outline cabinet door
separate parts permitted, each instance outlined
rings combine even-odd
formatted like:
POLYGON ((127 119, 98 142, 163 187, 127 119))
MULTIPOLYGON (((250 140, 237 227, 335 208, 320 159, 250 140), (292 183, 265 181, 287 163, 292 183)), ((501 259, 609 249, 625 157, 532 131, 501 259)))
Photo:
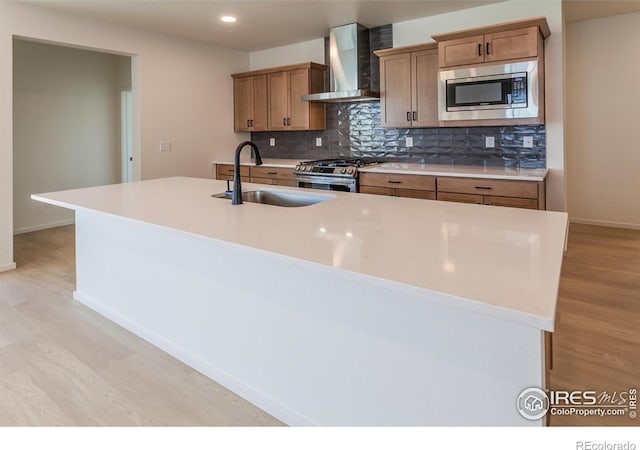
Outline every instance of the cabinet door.
POLYGON ((293 130, 305 130, 309 129, 309 102, 300 100, 302 96, 309 94, 309 71, 306 69, 299 69, 288 72, 289 81, 288 118, 288 129, 293 130))
POLYGON ((250 131, 251 129, 249 124, 252 117, 252 77, 234 78, 234 131, 250 131))
POLYGON ((439 54, 439 66, 444 67, 482 63, 485 61, 484 50, 484 35, 470 37, 451 40, 447 41, 439 42, 438 46, 439 54))
POLYGON ((412 76, 412 102, 413 106, 412 111, 412 127, 437 127, 439 123, 438 120, 438 63, 438 53, 437 49, 415 52, 411 54, 412 76))
POLYGON ((252 131, 264 131, 268 129, 268 100, 267 75, 259 75, 257 76, 251 77, 252 87, 252 101, 253 113, 251 119, 252 131))
POLYGON ((269 73, 267 77, 268 81, 268 121, 270 130, 283 130, 287 129, 286 122, 288 115, 288 72, 276 72, 274 73, 269 73))
POLYGON ((485 34, 485 62, 523 58, 536 57, 538 53, 538 26, 489 34, 485 34))
POLYGON ((411 56, 410 52, 403 54, 380 57, 381 118, 381 123, 382 127, 388 127, 407 128, 411 126, 412 97, 411 56))

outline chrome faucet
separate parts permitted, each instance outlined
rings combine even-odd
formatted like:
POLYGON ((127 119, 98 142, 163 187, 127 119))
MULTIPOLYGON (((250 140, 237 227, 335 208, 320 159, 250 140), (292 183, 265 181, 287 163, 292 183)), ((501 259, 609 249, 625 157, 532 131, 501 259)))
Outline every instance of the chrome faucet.
POLYGON ((243 203, 240 174, 240 152, 247 145, 251 147, 255 156, 255 165, 258 166, 263 164, 257 145, 250 141, 245 141, 238 145, 235 151, 234 168, 234 182, 232 196, 232 205, 238 205, 243 203))

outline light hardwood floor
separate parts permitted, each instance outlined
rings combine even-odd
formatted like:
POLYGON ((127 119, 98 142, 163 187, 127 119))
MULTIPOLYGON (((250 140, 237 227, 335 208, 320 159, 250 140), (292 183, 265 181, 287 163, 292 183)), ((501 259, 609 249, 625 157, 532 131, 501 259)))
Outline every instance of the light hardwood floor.
MULTIPOLYGON (((18 270, 0 274, 0 425, 280 425, 278 421, 149 344, 71 299, 75 278, 73 227, 64 227, 15 237, 15 251, 18 270)), ((564 260, 554 346, 554 368, 551 374, 552 389, 621 391, 640 386, 640 232, 579 225, 571 225, 568 252, 564 260)), ((639 425, 626 417, 594 418, 552 417, 551 425, 639 425)))
MULTIPOLYGON (((554 366, 551 375, 551 388, 559 390, 627 391, 630 387, 640 389, 640 231, 617 229, 573 224, 570 229, 568 250, 563 262, 556 326, 553 341, 554 366)), ((640 419, 630 420, 628 416, 620 417, 598 417, 556 416, 551 418, 550 425, 595 426, 601 425, 640 426, 640 419)))
POLYGON ((72 299, 75 282, 74 227, 68 226, 14 237, 17 270, 0 274, 0 425, 88 425, 244 426, 281 425, 278 421, 236 395, 72 299))

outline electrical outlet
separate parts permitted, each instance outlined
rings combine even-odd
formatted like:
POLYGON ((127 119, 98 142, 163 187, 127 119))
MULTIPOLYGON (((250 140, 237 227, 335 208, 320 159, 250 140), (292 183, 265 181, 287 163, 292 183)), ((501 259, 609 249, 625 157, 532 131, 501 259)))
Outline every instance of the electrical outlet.
POLYGON ((523 147, 526 148, 533 148, 533 137, 531 136, 525 136, 523 139, 523 147))
POLYGON ((493 136, 485 136, 485 148, 495 148, 495 137, 493 136))
POLYGON ((317 147, 321 147, 322 145, 322 139, 321 137, 317 137, 316 140, 316 145, 317 147))
POLYGON ((160 151, 171 151, 172 148, 171 143, 170 141, 166 141, 164 142, 160 142, 160 151))
POLYGON ((413 147, 413 138, 411 137, 407 137, 405 141, 406 148, 407 147, 413 147))
POLYGON ((270 146, 274 147, 276 144, 276 139, 274 138, 270 138, 269 141, 269 146, 270 146))

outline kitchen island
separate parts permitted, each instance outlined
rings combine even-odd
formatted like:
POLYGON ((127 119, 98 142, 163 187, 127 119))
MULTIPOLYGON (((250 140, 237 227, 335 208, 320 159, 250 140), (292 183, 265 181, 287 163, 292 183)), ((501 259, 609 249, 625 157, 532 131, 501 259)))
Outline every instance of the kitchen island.
POLYGON ((567 214, 377 196, 246 184, 243 190, 262 189, 305 193, 329 199, 310 206, 290 208, 248 203, 233 207, 228 200, 210 197, 225 190, 226 182, 178 177, 37 195, 33 199, 76 210, 77 284, 75 298, 291 425, 541 425, 543 420, 527 421, 516 410, 516 400, 523 388, 545 385, 544 331, 553 331, 559 278, 567 225, 567 214))

